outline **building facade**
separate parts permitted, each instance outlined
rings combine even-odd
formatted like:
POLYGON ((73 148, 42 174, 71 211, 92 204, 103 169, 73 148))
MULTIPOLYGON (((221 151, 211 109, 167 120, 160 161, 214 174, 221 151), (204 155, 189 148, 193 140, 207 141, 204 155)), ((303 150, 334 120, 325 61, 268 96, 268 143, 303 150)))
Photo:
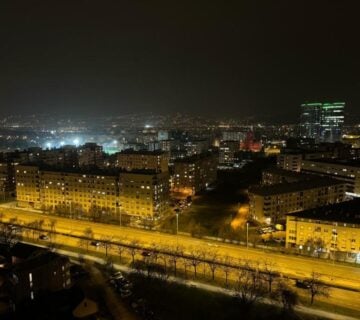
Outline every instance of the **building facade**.
POLYGON ((265 170, 262 171, 262 185, 273 185, 285 183, 291 183, 300 181, 304 180, 308 180, 312 178, 313 176, 293 171, 286 170, 275 167, 273 168, 269 168, 265 170))
POLYGON ((79 147, 78 149, 79 165, 81 167, 103 167, 104 162, 103 147, 98 145, 95 143, 85 143, 84 145, 79 147))
POLYGON ((333 103, 306 103, 301 105, 301 133, 303 137, 309 138, 313 138, 318 141, 327 142, 335 142, 341 140, 342 127, 344 122, 344 111, 345 103, 341 102, 337 102, 333 103))
POLYGON ((136 170, 154 170, 157 172, 168 172, 169 160, 169 153, 158 150, 154 151, 135 151, 130 149, 121 152, 117 154, 116 167, 125 170, 129 171, 136 170))
POLYGON ((219 147, 219 164, 233 164, 236 160, 235 156, 236 152, 238 152, 240 148, 240 142, 238 141, 221 141, 219 147))
POLYGON ((301 170, 302 154, 300 153, 280 153, 277 157, 277 166, 282 169, 291 171, 300 172, 301 170))
POLYGON ((72 171, 56 170, 52 168, 42 168, 30 165, 17 165, 16 170, 17 202, 19 206, 40 209, 77 218, 86 218, 109 221, 119 219, 121 213, 149 218, 164 216, 169 203, 169 176, 167 172, 161 173, 147 170, 135 172, 108 172, 103 170, 91 171, 72 171))
POLYGON ((15 181, 15 164, 14 162, 6 161, 7 160, 3 161, 0 160, 0 200, 4 200, 10 197, 14 196, 16 188, 15 181))
POLYGON ((346 190, 349 194, 353 194, 360 197, 360 161, 346 161, 330 159, 324 159, 320 160, 302 160, 302 172, 306 173, 317 174, 317 175, 330 177, 342 181, 346 184, 346 190))
POLYGON ((267 223, 275 223, 285 219, 285 214, 334 203, 340 202, 345 200, 345 187, 342 182, 334 179, 319 178, 319 179, 306 180, 295 182, 261 186, 257 186, 249 188, 249 214, 252 219, 267 223))
POLYGON ((120 179, 119 183, 120 189, 120 194, 119 196, 121 208, 121 213, 133 216, 136 216, 149 219, 158 219, 163 217, 169 213, 169 176, 167 172, 161 172, 163 173, 147 171, 140 171, 136 173, 132 172, 125 172, 120 174, 120 179))
POLYGON ((294 213, 287 216, 286 231, 286 248, 295 248, 301 251, 316 255, 331 255, 334 259, 339 252, 346 253, 346 258, 350 258, 360 264, 360 217, 359 213, 360 207, 360 199, 348 201, 334 205, 322 207, 315 210, 308 210, 294 213))
POLYGON ((218 155, 210 153, 203 153, 205 154, 196 155, 194 156, 176 160, 174 163, 174 173, 172 179, 172 190, 175 192, 179 192, 185 194, 192 195, 204 189, 215 182, 217 178, 218 155))

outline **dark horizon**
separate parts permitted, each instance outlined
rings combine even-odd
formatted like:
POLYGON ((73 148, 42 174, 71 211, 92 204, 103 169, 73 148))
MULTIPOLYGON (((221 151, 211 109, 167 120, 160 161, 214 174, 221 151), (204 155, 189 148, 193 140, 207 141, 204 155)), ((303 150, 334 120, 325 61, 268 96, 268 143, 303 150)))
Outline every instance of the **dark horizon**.
POLYGON ((241 1, 212 4, 201 0, 193 4, 182 2, 175 5, 160 1, 150 3, 129 1, 79 1, 68 4, 39 0, 35 1, 4 1, 0 6, 1 40, 0 115, 41 113, 105 115, 150 112, 162 114, 180 112, 198 115, 229 117, 265 117, 272 121, 293 122, 299 118, 299 105, 306 101, 346 101, 346 112, 353 118, 360 117, 360 82, 358 78, 360 49, 357 37, 360 27, 356 17, 358 5, 355 1, 340 2, 336 1, 305 1, 296 4, 280 1, 271 4, 266 1, 241 1))

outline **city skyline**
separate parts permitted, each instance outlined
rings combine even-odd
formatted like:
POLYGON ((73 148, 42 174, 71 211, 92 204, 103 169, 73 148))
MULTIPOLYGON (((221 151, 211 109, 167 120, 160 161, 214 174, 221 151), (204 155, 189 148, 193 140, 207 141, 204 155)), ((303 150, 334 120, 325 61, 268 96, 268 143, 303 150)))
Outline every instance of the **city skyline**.
POLYGON ((360 319, 360 123, 360 59, 358 1, 321 0, 292 2, 287 0, 187 1, 82 0, 70 1, 29 0, 3 0, 0 6, 0 319, 48 320, 65 319, 188 320, 271 319, 283 320, 360 319))

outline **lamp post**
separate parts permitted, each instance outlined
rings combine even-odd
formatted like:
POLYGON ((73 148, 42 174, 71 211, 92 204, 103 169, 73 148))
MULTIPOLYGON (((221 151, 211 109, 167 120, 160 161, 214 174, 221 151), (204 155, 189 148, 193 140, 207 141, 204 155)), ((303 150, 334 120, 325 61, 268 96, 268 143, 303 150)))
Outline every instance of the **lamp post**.
POLYGON ((179 213, 176 213, 176 232, 177 246, 178 244, 178 227, 179 213))
POLYGON ((248 250, 248 236, 249 226, 249 222, 246 222, 246 246, 248 250))
POLYGON ((122 224, 122 214, 121 209, 119 204, 117 204, 116 208, 119 212, 119 225, 121 228, 122 224))

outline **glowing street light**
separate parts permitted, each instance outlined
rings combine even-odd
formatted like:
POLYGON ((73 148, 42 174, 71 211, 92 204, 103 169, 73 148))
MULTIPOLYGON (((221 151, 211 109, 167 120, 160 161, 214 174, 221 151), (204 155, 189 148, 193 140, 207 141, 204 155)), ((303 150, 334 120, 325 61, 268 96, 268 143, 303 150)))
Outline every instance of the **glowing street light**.
POLYGON ((73 144, 76 144, 74 145, 78 146, 80 142, 78 138, 76 138, 73 140, 73 144))

